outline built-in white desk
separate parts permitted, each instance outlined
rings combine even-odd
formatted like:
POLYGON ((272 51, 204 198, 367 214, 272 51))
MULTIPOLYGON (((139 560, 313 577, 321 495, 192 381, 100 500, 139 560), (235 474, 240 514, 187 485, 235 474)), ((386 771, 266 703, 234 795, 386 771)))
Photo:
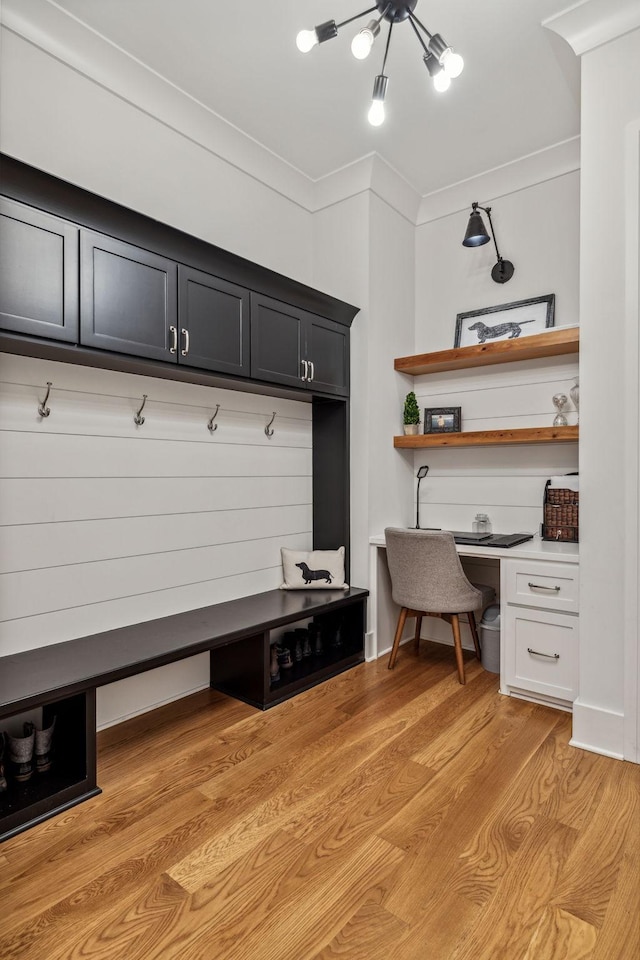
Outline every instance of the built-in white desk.
MULTIPOLYGON (((569 710, 577 694, 579 553, 577 544, 542 541, 537 535, 533 540, 508 549, 485 547, 478 545, 456 545, 460 557, 493 562, 497 579, 501 611, 501 658, 500 689, 502 693, 527 698, 569 710)), ((369 616, 366 649, 367 659, 373 659, 390 651, 397 621, 398 609, 393 602, 387 565, 384 533, 370 538, 369 616)))

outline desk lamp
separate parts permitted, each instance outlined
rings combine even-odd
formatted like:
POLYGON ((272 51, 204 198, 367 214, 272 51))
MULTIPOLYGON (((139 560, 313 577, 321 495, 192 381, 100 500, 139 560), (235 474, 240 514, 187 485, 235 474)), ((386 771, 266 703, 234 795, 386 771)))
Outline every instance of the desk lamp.
POLYGON ((425 465, 419 467, 417 474, 418 483, 417 483, 416 506, 416 529, 420 529, 419 516, 419 496, 420 482, 428 473, 429 467, 425 465))

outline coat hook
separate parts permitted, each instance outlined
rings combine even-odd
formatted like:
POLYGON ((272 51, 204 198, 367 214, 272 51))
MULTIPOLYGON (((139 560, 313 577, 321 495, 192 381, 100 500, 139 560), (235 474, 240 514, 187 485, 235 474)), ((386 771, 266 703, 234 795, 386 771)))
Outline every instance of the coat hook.
POLYGON ((51 382, 47 382, 47 387, 46 394, 44 399, 38 406, 38 412, 39 416, 45 418, 49 416, 51 411, 46 405, 49 397, 52 384, 51 382))
POLYGON ((216 404, 216 409, 209 421, 207 425, 210 432, 212 433, 216 431, 218 427, 218 424, 214 422, 218 414, 220 406, 219 404, 216 404))
POLYGON ((270 429, 274 421, 276 416, 276 412, 273 412, 272 418, 266 426, 265 429, 265 434, 269 439, 273 436, 275 431, 272 429, 270 429))
POLYGON ((137 412, 134 416, 134 423, 137 425, 141 425, 145 423, 145 418, 141 415, 145 405, 147 399, 147 395, 143 394, 142 404, 137 412))

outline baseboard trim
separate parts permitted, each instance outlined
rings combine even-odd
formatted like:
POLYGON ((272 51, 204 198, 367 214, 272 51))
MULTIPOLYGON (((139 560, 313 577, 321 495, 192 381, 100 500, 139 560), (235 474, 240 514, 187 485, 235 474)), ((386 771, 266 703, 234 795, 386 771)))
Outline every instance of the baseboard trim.
POLYGON ((151 703, 145 703, 141 708, 125 714, 121 716, 111 718, 97 725, 97 732, 104 730, 133 718, 144 714, 171 703, 189 696, 193 694, 209 688, 210 684, 207 682, 195 686, 189 689, 181 690, 167 697, 151 703))
POLYGON ((622 713, 582 702, 578 699, 574 702, 573 711, 573 734, 569 745, 618 760, 624 760, 624 717, 622 713))

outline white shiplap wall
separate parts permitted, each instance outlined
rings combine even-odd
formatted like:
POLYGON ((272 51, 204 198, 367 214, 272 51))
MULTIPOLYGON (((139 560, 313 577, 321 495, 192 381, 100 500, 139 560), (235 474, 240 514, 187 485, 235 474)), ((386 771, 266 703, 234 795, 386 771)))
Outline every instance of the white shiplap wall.
MULTIPOLYGON (((420 464, 429 464, 430 472, 420 485, 421 525, 469 531, 476 512, 488 512, 494 532, 503 533, 522 531, 538 532, 542 517, 542 506, 545 480, 552 475, 561 475, 578 469, 578 443, 449 448, 439 448, 416 451, 414 456, 415 472, 420 464)), ((578 374, 578 359, 559 357, 542 360, 526 361, 416 377, 414 386, 422 417, 425 407, 462 407, 462 431, 474 431, 551 426, 556 412, 551 400, 555 393, 568 393, 578 374)), ((570 400, 564 411, 570 425, 577 422, 576 410, 570 400)))
MULTIPOLYGON (((278 587, 281 581, 280 546, 309 549, 312 542, 312 417, 311 404, 15 356, 0 355, 0 649, 5 655, 278 587), (50 417, 42 419, 36 411, 51 380, 50 417), (148 395, 141 427, 132 422, 144 392, 148 395), (206 424, 219 402, 218 429, 211 435, 206 424), (274 436, 268 440, 263 429, 275 410, 274 436)), ((208 684, 208 658, 204 655, 102 688, 98 694, 99 724, 103 726, 208 684)))

